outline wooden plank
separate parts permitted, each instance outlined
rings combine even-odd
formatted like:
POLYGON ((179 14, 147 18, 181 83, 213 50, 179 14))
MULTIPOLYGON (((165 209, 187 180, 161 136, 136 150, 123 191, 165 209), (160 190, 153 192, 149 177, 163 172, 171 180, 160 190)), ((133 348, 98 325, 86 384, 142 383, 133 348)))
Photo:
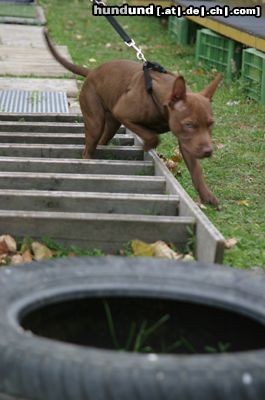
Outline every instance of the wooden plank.
MULTIPOLYGON (((30 157, 45 158, 60 158, 67 159, 71 158, 78 159, 82 158, 82 154, 85 146, 77 145, 70 145, 28 144, 0 144, 0 157, 25 157, 32 158, 30 157)), ((98 146, 96 150, 93 158, 96 159, 123 160, 143 160, 143 150, 141 146, 114 146, 111 145, 107 146, 98 146)))
MULTIPOLYGON (((16 123, 34 122, 42 125, 46 123, 82 123, 83 119, 81 113, 58 114, 54 113, 54 114, 27 113, 6 113, 0 112, 0 130, 4 130, 2 125, 7 121, 9 122, 9 127, 16 123)), ((13 131, 10 127, 7 131, 13 131)), ((14 131, 22 131, 16 128, 14 131)), ((6 78, 0 78, 4 80, 6 78)), ((36 80, 39 78, 33 78, 36 80)), ((22 79, 21 77, 17 79, 22 79)), ((125 131, 125 128, 122 129, 125 131)))
MULTIPOLYGON (((171 173, 162 162, 155 151, 153 150, 147 153, 144 153, 144 159, 147 161, 154 161, 155 176, 160 176, 166 178, 166 193, 178 195, 180 197, 179 212, 179 216, 189 216, 195 218, 196 222, 196 245, 195 254, 198 261, 209 263, 222 263, 224 254, 224 238, 222 235, 202 211, 194 202, 179 183, 175 177, 171 173)), ((135 135, 136 143, 141 144, 141 140, 135 135)), ((129 131, 127 132, 131 133, 133 132, 129 131)))
POLYGON ((91 174, 132 175, 144 176, 145 175, 154 175, 154 167, 152 162, 140 161, 133 161, 125 160, 127 161, 109 160, 90 160, 58 159, 32 158, 14 157, 16 158, 8 157, 0 157, 0 171, 5 172, 33 172, 62 173, 85 174, 91 174))
MULTIPOLYGON (((27 75, 49 77, 60 77, 73 76, 73 74, 60 65, 47 50, 43 48, 17 47, 12 46, 12 47, 1 46, 0 71, 1 75, 6 75, 23 76, 27 75)), ((66 46, 58 46, 59 51, 63 54, 65 58, 70 59, 66 46)))
POLYGON ((30 78, 0 77, 0 90, 18 90, 41 91, 55 91, 66 92, 68 97, 76 97, 78 94, 78 89, 77 84, 75 79, 52 79, 30 78))
POLYGON ((33 61, 27 64, 23 63, 18 60, 16 63, 18 63, 16 67, 12 62, 6 62, 4 61, 0 62, 0 67, 1 75, 18 76, 27 76, 29 75, 39 77, 68 77, 66 76, 72 77, 72 74, 64 69, 58 65, 51 63, 45 65, 44 60, 38 60, 37 62, 33 61))
MULTIPOLYGON (((30 62, 30 60, 38 59, 42 60, 46 62, 53 62, 56 64, 60 65, 55 59, 52 55, 47 49, 46 47, 34 47, 28 46, 26 47, 17 45, 15 46, 9 46, 1 45, 1 61, 6 60, 10 60, 14 62, 17 60, 25 60, 26 64, 30 62)), ((59 51, 61 55, 69 60, 71 58, 69 54, 67 46, 56 46, 57 50, 59 51)))
MULTIPOLYGON (((5 143, 38 144, 40 143, 45 144, 83 144, 84 146, 85 140, 85 134, 73 134, 69 133, 65 134, 61 133, 31 133, 9 132, 0 132, 0 143, 5 143)), ((134 136, 127 134, 116 134, 114 138, 109 142, 114 145, 125 146, 132 146, 134 143, 134 136)))
POLYGON ((42 32, 43 28, 42 27, 32 26, 8 25, 0 25, 0 43, 5 46, 13 47, 26 47, 35 48, 37 47, 42 48, 46 48, 46 45, 44 41, 42 32))
POLYGON ((94 192, 127 193, 137 193, 160 194, 165 193, 165 179, 161 177, 133 176, 119 175, 75 174, 49 173, 3 172, 0 172, 0 188, 3 190, 7 189, 36 190, 49 190, 94 192))
POLYGON ((186 246, 188 237, 188 228, 193 229, 194 218, 185 217, 147 216, 138 216, 126 214, 107 214, 73 213, 14 211, 0 210, 0 234, 8 233, 18 238, 29 236, 37 240, 47 236, 65 245, 77 245, 83 248, 98 248, 107 252, 115 252, 119 250, 130 241, 134 239, 144 240, 151 243, 160 240, 172 243, 181 251, 186 246))
POLYGON ((155 176, 164 176, 166 179, 166 189, 167 193, 180 195, 179 216, 190 216, 196 218, 196 257, 198 261, 207 262, 222 263, 224 254, 224 238, 221 234, 201 210, 194 202, 166 167, 164 166, 155 152, 151 150, 150 154, 152 159, 155 163, 155 176))
POLYGON ((0 192, 0 199, 1 209, 10 210, 40 211, 73 212, 98 213, 154 215, 169 215, 176 216, 178 212, 178 196, 161 195, 151 194, 124 194, 91 192, 91 193, 56 191, 53 192, 49 191, 18 190, 6 190, 0 192))
POLYGON ((56 122, 58 123, 52 122, 24 122, 24 117, 25 116, 21 115, 21 121, 0 121, 0 132, 23 132, 46 133, 84 133, 84 127, 83 123, 75 122, 56 122))

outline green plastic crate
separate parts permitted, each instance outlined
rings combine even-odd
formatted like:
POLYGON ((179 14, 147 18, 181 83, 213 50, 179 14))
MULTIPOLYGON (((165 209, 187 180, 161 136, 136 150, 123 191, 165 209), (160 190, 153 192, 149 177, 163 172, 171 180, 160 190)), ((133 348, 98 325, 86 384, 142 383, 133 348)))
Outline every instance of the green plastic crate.
POLYGON ((196 47, 196 64, 202 63, 209 68, 214 68, 219 71, 223 73, 226 79, 230 80, 238 75, 239 75, 241 69, 242 55, 242 45, 236 42, 221 35, 215 33, 210 30, 206 29, 202 29, 197 31, 196 47))
POLYGON ((265 53, 264 53, 253 48, 250 48, 243 50, 242 75, 242 78, 245 90, 248 97, 255 100, 260 103, 265 105, 265 53))
POLYGON ((171 35, 175 37, 177 43, 181 45, 187 45, 194 44, 196 40, 196 33, 199 25, 183 17, 179 18, 175 16, 170 16, 168 20, 168 30, 171 35))
POLYGON ((168 30, 171 35, 175 38, 177 43, 181 45, 187 45, 188 43, 188 25, 189 23, 187 19, 183 18, 184 17, 179 18, 175 16, 171 16, 169 17, 168 26, 168 30))

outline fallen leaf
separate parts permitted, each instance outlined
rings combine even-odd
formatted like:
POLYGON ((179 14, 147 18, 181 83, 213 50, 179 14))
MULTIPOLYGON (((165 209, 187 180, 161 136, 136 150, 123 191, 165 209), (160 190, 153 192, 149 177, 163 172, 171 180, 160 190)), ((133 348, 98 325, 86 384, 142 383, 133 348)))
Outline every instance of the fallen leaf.
POLYGON ((188 262, 195 261, 195 259, 191 254, 187 254, 183 257, 182 261, 188 262))
POLYGON ((235 238, 228 238, 230 239, 226 239, 225 242, 225 247, 226 249, 230 249, 235 246, 238 242, 239 241, 235 238))
POLYGON ((33 257, 30 251, 29 250, 25 251, 22 255, 23 261, 25 263, 31 263, 33 261, 33 257))
POLYGON ((75 37, 77 40, 81 40, 82 39, 82 35, 78 34, 76 34, 75 37))
POLYGON ((17 250, 17 245, 15 240, 12 236, 8 235, 3 235, 1 236, 0 237, 0 243, 3 242, 5 242, 8 250, 8 252, 16 252, 17 250))
POLYGON ((172 259, 180 260, 183 256, 182 254, 177 253, 170 248, 166 243, 162 241, 158 241, 154 243, 149 244, 145 242, 138 240, 134 240, 130 243, 132 248, 134 256, 154 257, 172 259))
POLYGON ((254 179, 251 177, 246 177, 246 182, 251 183, 253 183, 254 179))
POLYGON ((216 148, 219 150, 223 149, 225 146, 225 145, 221 143, 217 143, 219 144, 216 144, 216 148))
POLYGON ((237 204, 241 206, 246 206, 247 208, 250 204, 248 200, 239 200, 241 201, 237 201, 237 204))
POLYGON ((182 160, 183 158, 181 153, 177 147, 174 152, 174 154, 172 158, 171 159, 176 162, 178 162, 182 160))
POLYGON ((105 47, 108 48, 112 47, 112 44, 111 43, 107 43, 106 42, 105 47))
POLYGON ((51 250, 46 246, 38 242, 33 242, 32 245, 32 249, 34 257, 35 260, 38 261, 46 259, 52 258, 53 255, 51 250))
POLYGON ((9 249, 8 251, 8 247, 5 241, 3 240, 1 241, 0 242, 0 255, 2 255, 8 253, 9 249))
POLYGON ((0 254, 0 265, 6 265, 7 263, 7 259, 8 255, 7 253, 5 254, 0 254))
POLYGON ((10 263, 14 265, 16 265, 23 264, 24 262, 22 255, 18 254, 16 254, 11 257, 11 261, 10 263))
POLYGON ((165 162, 166 167, 172 172, 175 173, 177 172, 177 163, 175 162, 171 159, 170 159, 166 161, 165 162))
POLYGON ((237 105, 240 104, 240 101, 235 101, 231 100, 227 102, 226 105, 231 106, 237 105))
POLYGON ((161 258, 174 259, 178 260, 182 258, 183 256, 182 254, 178 253, 177 253, 168 246, 165 242, 161 241, 158 241, 151 245, 153 249, 154 255, 156 257, 161 258))
POLYGON ((152 247, 153 246, 149 244, 139 240, 133 240, 131 243, 131 245, 133 252, 134 255, 137 256, 151 257, 154 255, 154 251, 152 247))
POLYGON ((207 206, 206 206, 202 203, 200 201, 196 201, 196 203, 200 209, 201 208, 203 210, 207 210, 207 206))
POLYGON ((76 253, 72 252, 70 252, 66 255, 69 257, 75 257, 76 255, 76 253))
POLYGON ((91 63, 95 63, 98 61, 96 59, 92 58, 90 58, 89 61, 91 63))
POLYGON ((31 241, 30 239, 26 237, 26 238, 23 239, 20 249, 20 253, 22 253, 22 254, 28 251, 30 252, 31 250, 31 241))
POLYGON ((157 153, 159 157, 162 161, 166 161, 167 160, 162 154, 158 152, 159 153, 157 153))
POLYGON ((204 70, 200 69, 196 70, 194 70, 191 72, 195 75, 205 75, 206 73, 204 70))

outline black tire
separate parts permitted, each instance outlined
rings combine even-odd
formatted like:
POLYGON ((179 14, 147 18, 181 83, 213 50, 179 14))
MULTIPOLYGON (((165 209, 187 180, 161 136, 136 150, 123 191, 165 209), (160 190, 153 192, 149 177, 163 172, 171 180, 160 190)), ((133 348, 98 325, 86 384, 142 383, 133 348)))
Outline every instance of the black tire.
POLYGON ((22 310, 35 308, 50 301, 60 300, 75 296, 81 297, 89 293, 91 297, 96 293, 107 294, 122 294, 160 298, 182 299, 232 310, 257 320, 265 326, 265 275, 240 271, 223 266, 181 263, 149 259, 110 257, 101 258, 75 258, 0 269, 0 400, 9 400, 138 400, 265 400, 265 349, 215 355, 149 355, 112 351, 80 346, 43 338, 24 332, 18 323, 22 310))

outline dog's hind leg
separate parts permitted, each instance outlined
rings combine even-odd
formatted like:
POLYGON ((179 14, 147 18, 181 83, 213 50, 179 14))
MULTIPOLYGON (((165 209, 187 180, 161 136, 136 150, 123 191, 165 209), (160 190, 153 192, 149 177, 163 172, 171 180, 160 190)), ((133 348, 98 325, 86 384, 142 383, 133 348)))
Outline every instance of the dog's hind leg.
POLYGON ((106 145, 113 137, 121 125, 121 123, 113 117, 111 113, 107 112, 105 116, 105 122, 104 131, 98 143, 100 145, 106 145))
POLYGON ((81 91, 80 96, 80 105, 82 112, 84 121, 85 131, 85 148, 83 154, 83 159, 90 159, 93 155, 95 151, 97 145, 103 133, 105 124, 105 112, 102 106, 100 99, 96 96, 92 96, 92 92, 88 95, 83 91, 81 91))

